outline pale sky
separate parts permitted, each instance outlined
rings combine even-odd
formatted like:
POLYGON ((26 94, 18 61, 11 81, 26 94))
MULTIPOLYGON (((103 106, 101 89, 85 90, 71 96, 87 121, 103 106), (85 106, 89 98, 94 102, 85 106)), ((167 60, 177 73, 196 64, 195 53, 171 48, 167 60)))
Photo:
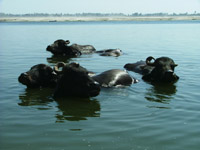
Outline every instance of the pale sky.
POLYGON ((143 13, 156 13, 160 12, 171 13, 175 12, 176 13, 194 13, 195 11, 200 14, 200 0, 0 0, 0 12, 7 13, 19 14, 30 13, 84 13, 82 12, 89 13, 120 13, 131 14, 136 12, 143 13))

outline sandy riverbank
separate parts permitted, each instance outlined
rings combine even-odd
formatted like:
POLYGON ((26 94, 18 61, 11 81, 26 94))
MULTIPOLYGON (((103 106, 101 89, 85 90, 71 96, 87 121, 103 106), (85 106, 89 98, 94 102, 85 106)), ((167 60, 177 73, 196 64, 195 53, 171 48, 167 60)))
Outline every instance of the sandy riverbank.
POLYGON ((144 17, 0 17, 0 22, 58 22, 75 21, 165 21, 172 20, 170 21, 187 20, 200 20, 200 16, 175 16, 157 17, 148 17, 142 16, 144 17))

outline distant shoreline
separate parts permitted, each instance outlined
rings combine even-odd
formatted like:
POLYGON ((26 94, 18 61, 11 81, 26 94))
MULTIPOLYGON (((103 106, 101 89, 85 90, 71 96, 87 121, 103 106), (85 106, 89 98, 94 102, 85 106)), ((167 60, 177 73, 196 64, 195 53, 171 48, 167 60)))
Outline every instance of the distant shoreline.
POLYGON ((119 17, 115 16, 117 17, 0 17, 0 22, 67 22, 84 21, 185 21, 196 20, 200 20, 200 16, 143 16, 137 17, 129 16, 119 17))

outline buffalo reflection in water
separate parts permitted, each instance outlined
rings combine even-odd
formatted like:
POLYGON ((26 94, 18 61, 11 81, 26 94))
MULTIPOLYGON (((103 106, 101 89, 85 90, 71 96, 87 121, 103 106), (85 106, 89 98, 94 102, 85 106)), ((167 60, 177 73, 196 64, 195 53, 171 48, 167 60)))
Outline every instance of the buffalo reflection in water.
POLYGON ((35 105, 42 106, 48 106, 49 103, 53 101, 54 100, 50 97, 52 92, 53 92, 53 89, 49 88, 27 88, 24 93, 19 95, 19 99, 22 101, 17 105, 24 106, 31 106, 35 105))
POLYGON ((54 65, 58 63, 59 62, 69 63, 71 59, 69 57, 63 56, 56 56, 52 55, 51 57, 47 58, 47 62, 50 64, 54 65))
POLYGON ((57 121, 55 122, 64 122, 64 120, 72 121, 87 120, 87 117, 100 117, 100 105, 98 101, 96 100, 85 99, 71 98, 72 99, 64 100, 57 100, 59 111, 60 109, 61 114, 56 114, 57 121))
POLYGON ((25 92, 19 95, 19 99, 22 101, 17 105, 24 106, 37 106, 37 109, 42 110, 46 110, 50 109, 55 106, 50 104, 56 101, 58 110, 55 115, 56 119, 56 122, 64 122, 65 120, 72 121, 87 120, 87 117, 100 117, 100 105, 98 101, 94 99, 84 98, 86 99, 80 98, 74 98, 70 97, 62 99, 56 99, 56 100, 51 97, 52 92, 53 94, 53 89, 48 88, 36 89, 31 89, 27 88, 25 92))
POLYGON ((154 84, 154 85, 150 87, 152 88, 147 89, 147 92, 145 97, 148 101, 161 103, 168 104, 169 104, 170 100, 172 100, 177 91, 176 86, 177 85, 171 84, 167 84, 161 83, 163 84, 154 84))

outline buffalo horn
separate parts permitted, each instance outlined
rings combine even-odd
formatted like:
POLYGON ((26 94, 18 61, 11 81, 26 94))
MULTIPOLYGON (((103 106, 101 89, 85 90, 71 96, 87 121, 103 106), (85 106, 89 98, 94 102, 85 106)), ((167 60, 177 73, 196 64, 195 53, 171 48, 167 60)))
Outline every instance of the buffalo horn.
POLYGON ((63 62, 58 62, 54 67, 54 71, 57 73, 61 73, 63 72, 59 70, 60 67, 64 67, 66 64, 63 62))
POLYGON ((153 60, 155 61, 155 58, 151 56, 149 56, 146 60, 146 64, 150 66, 154 66, 154 62, 150 62, 153 60))

